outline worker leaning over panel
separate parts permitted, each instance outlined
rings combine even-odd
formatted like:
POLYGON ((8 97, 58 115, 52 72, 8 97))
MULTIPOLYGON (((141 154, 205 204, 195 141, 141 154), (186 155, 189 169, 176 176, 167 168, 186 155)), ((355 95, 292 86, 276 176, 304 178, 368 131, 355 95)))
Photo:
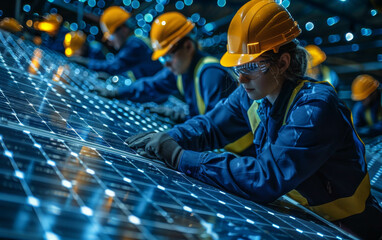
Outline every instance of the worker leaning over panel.
POLYGON ((63 53, 65 52, 65 48, 63 44, 63 43, 65 36, 69 31, 68 29, 63 26, 62 25, 63 19, 61 15, 59 14, 54 13, 52 14, 48 14, 43 17, 43 21, 36 23, 36 27, 35 28, 40 31, 44 32, 41 37, 42 39, 42 45, 50 49, 63 53))
POLYGON ((134 27, 132 21, 131 14, 121 7, 113 6, 106 9, 100 17, 100 27, 103 33, 104 33, 103 38, 111 46, 118 51, 112 60, 102 60, 82 58, 77 57, 71 59, 76 62, 85 65, 89 68, 96 71, 100 71, 115 75, 119 74, 127 76, 134 81, 139 78, 147 76, 152 76, 162 68, 161 64, 157 61, 152 61, 151 58, 152 50, 149 43, 144 38, 140 38, 134 35, 134 27))
POLYGON ((65 54, 67 57, 71 57, 80 56, 87 57, 93 59, 105 59, 105 56, 103 52, 102 53, 102 48, 101 43, 97 42, 98 41, 87 42, 87 38, 86 34, 81 31, 73 31, 66 34, 65 37, 63 44, 65 48, 65 54))
POLYGON ((305 48, 309 54, 308 68, 307 73, 308 76, 318 80, 319 81, 326 81, 333 85, 337 92, 340 84, 340 81, 338 76, 336 72, 331 69, 327 66, 323 64, 326 59, 326 55, 318 46, 314 45, 309 45, 305 47, 305 48))
POLYGON ((352 84, 352 100, 357 101, 353 107, 352 111, 354 124, 356 128, 359 135, 363 137, 373 137, 378 135, 382 135, 382 103, 381 92, 379 88, 379 83, 376 79, 369 75, 365 74, 356 77, 352 84))
POLYGON ((358 136, 353 126, 349 109, 340 101, 333 87, 326 82, 318 82, 305 76, 307 61, 306 51, 294 40, 302 31, 286 9, 271 0, 252 0, 239 9, 229 25, 227 51, 220 60, 223 66, 232 67, 239 76, 240 87, 233 93, 205 115, 195 117, 182 124, 176 126, 167 132, 155 133, 151 132, 138 134, 127 139, 127 144, 143 156, 162 160, 170 167, 197 179, 259 203, 269 203, 286 194, 316 213, 361 237, 378 239, 382 230, 382 217, 381 208, 371 194, 369 176, 365 159, 365 146, 358 136), (254 134, 253 143, 253 153, 242 157, 229 153, 199 152, 220 148, 237 136, 236 128, 244 126, 254 134))
POLYGON ((1 18, 0 25, 0 29, 2 29, 9 32, 16 34, 21 32, 23 28, 22 26, 17 20, 13 18, 6 17, 2 19, 1 18))
MULTIPOLYGON (((204 114, 211 109, 223 98, 229 97, 227 96, 236 89, 237 84, 234 80, 230 70, 222 67, 217 59, 199 50, 196 42, 192 35, 194 24, 181 14, 177 12, 169 12, 161 15, 154 20, 150 34, 151 41, 154 51, 152 57, 153 60, 159 60, 166 68, 151 78, 141 79, 129 86, 123 87, 102 95, 112 97, 140 102, 157 102, 168 98, 169 95, 179 93, 184 96, 185 102, 189 105, 190 116, 204 114)), ((176 122, 181 122, 185 120, 185 116, 174 110, 163 107, 151 109, 151 111, 170 118, 176 122)))

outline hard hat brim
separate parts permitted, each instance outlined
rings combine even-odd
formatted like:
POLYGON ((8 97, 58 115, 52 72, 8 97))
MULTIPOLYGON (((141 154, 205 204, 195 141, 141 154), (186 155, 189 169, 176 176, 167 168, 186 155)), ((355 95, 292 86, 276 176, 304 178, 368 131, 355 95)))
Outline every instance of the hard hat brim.
POLYGON ((255 60, 256 59, 266 51, 255 54, 235 54, 227 52, 223 55, 220 61, 220 64, 225 67, 232 67, 241 65, 255 60))

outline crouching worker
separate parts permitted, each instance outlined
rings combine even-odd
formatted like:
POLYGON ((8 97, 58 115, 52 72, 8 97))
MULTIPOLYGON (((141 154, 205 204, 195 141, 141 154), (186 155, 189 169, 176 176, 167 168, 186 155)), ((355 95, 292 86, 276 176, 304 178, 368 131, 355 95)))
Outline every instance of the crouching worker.
POLYGON ((370 185, 365 158, 365 148, 353 127, 350 110, 339 100, 333 87, 328 82, 320 82, 304 77, 307 65, 306 51, 294 41, 301 31, 286 9, 271 0, 253 0, 246 3, 236 14, 229 25, 227 51, 220 61, 223 66, 232 67, 239 76, 240 87, 226 99, 205 115, 195 117, 165 133, 144 133, 126 139, 129 146, 145 157, 163 160, 166 165, 187 175, 235 194, 259 203, 269 203, 286 194, 321 216, 360 237, 367 239, 378 239, 382 230, 382 221, 381 208, 370 193, 370 185), (239 133, 235 130, 243 126, 254 133, 252 152, 241 157, 227 152, 220 154, 200 151, 212 150, 220 148, 232 140, 239 133))

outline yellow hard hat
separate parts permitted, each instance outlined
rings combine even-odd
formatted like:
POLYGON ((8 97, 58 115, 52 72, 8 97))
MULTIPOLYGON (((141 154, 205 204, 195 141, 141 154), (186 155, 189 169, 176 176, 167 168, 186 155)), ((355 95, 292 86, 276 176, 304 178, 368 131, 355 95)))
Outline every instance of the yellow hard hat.
POLYGON ((175 44, 189 33, 193 29, 195 25, 191 21, 187 20, 185 16, 178 12, 168 12, 161 15, 155 19, 152 25, 150 33, 151 44, 154 51, 152 55, 152 60, 156 60, 160 57, 165 55, 175 44))
POLYGON ((107 39, 114 33, 116 29, 128 20, 131 16, 131 14, 129 13, 124 9, 120 7, 116 6, 111 6, 104 11, 100 18, 100 27, 103 33, 104 33, 103 38, 107 39))
POLYGON ((365 99, 378 88, 379 84, 379 83, 376 79, 369 75, 365 74, 356 77, 353 82, 351 87, 352 93, 351 98, 355 101, 360 101, 365 99))
POLYGON ((14 33, 16 32, 20 32, 22 29, 23 28, 17 20, 13 18, 10 18, 6 17, 0 21, 0 28, 5 30, 6 31, 14 33))
POLYGON ((226 67, 231 67, 241 65, 252 61, 265 52, 271 50, 278 52, 279 47, 295 39, 301 32, 301 30, 296 21, 294 21, 290 14, 285 8, 271 0, 253 0, 248 2, 240 8, 231 21, 228 31, 228 38, 227 51, 220 60, 221 64, 226 67))
POLYGON ((308 52, 310 56, 310 62, 309 60, 310 67, 315 67, 322 63, 326 60, 326 56, 325 52, 322 51, 318 46, 314 45, 307 45, 305 48, 308 52))
POLYGON ((58 14, 54 13, 55 14, 49 14, 45 16, 44 15, 44 20, 40 22, 35 22, 38 30, 43 31, 49 33, 55 33, 59 28, 63 20, 62 16, 58 14))
POLYGON ((81 49, 86 40, 86 34, 85 34, 81 31, 74 31, 67 33, 65 36, 63 44, 65 48, 65 55, 69 57, 73 55, 77 50, 81 49))

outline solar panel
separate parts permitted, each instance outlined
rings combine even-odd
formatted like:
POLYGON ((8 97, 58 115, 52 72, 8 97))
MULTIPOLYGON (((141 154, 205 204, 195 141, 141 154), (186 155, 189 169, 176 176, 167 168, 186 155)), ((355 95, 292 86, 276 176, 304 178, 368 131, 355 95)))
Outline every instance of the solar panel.
POLYGON ((0 209, 0 238, 27 239, 114 239, 118 238, 139 239, 314 239, 349 239, 354 238, 285 197, 271 204, 261 205, 227 193, 167 168, 160 162, 146 159, 138 155, 123 142, 125 138, 141 131, 163 131, 173 126, 164 120, 145 112, 139 105, 106 100, 88 93, 77 84, 64 81, 55 81, 45 77, 47 71, 34 75, 24 70, 31 65, 23 63, 25 53, 18 53, 17 46, 26 46, 31 43, 21 43, 4 33, 0 33, 0 209))

